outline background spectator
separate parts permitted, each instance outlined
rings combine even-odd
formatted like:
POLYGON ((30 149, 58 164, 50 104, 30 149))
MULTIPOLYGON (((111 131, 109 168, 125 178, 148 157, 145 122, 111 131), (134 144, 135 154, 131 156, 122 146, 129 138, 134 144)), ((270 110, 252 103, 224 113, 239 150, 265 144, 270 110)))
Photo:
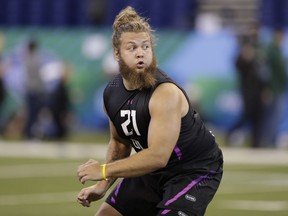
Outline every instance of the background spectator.
POLYGON ((286 67, 285 59, 283 53, 282 48, 284 36, 284 33, 282 29, 275 29, 273 33, 272 39, 267 47, 266 54, 266 59, 267 71, 265 85, 265 91, 263 96, 265 104, 265 119, 263 133, 263 141, 264 146, 275 146, 280 119, 282 117, 284 104, 284 95, 287 82, 286 67))
POLYGON ((25 73, 26 77, 24 87, 25 85, 25 90, 26 114, 26 124, 24 134, 26 138, 31 139, 36 137, 35 130, 36 130, 35 125, 39 116, 40 111, 43 107, 45 103, 45 86, 40 74, 40 71, 42 64, 39 52, 38 53, 39 46, 38 41, 32 39, 28 42, 24 60, 25 73))
POLYGON ((242 112, 238 120, 232 126, 228 131, 228 140, 230 145, 233 145, 233 141, 230 140, 230 136, 232 135, 235 130, 250 126, 251 136, 251 146, 256 148, 261 146, 260 140, 262 119, 263 107, 261 96, 263 91, 263 81, 260 75, 261 66, 260 65, 261 52, 261 48, 260 44, 258 40, 258 26, 254 25, 249 32, 252 34, 248 35, 245 35, 240 42, 240 50, 238 55, 236 59, 235 65, 238 77, 239 83, 240 92, 243 104, 242 112))
POLYGON ((4 74, 5 70, 3 56, 2 57, 2 52, 4 47, 5 41, 4 35, 0 32, 0 133, 2 133, 4 121, 2 117, 2 110, 6 94, 4 83, 4 74))

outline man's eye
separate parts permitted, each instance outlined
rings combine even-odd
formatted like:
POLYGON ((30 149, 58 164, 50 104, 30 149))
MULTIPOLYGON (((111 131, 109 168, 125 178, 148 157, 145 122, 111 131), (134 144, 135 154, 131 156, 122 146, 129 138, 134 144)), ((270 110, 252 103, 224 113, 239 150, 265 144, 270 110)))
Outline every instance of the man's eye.
POLYGON ((149 45, 144 45, 143 48, 145 50, 147 50, 149 47, 149 45))
POLYGON ((128 47, 129 52, 130 51, 132 51, 136 48, 133 46, 132 46, 128 47))

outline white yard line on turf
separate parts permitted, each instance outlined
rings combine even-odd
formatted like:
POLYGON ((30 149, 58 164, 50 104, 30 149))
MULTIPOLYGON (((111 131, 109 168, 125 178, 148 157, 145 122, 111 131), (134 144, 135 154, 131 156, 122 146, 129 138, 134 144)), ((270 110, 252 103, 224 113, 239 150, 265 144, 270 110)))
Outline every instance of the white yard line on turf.
POLYGON ((9 165, 0 165, 0 179, 5 179, 22 178, 43 177, 49 177, 68 176, 76 176, 76 171, 79 165, 79 163, 55 163, 51 164, 51 163, 44 164, 40 163, 42 164, 31 164, 9 165))
POLYGON ((0 196, 0 206, 6 206, 25 205, 46 204, 57 203, 61 203, 74 202, 76 203, 78 191, 76 192, 69 192, 55 193, 27 194, 7 195, 0 196))
POLYGON ((269 211, 273 212, 278 211, 287 211, 288 209, 288 202, 286 201, 268 201, 250 200, 227 200, 223 201, 218 201, 217 204, 217 208, 224 209, 230 209, 248 211, 248 210, 251 211, 269 211))
POLYGON ((276 188, 277 187, 257 187, 259 188, 253 187, 253 188, 249 186, 249 188, 244 188, 243 190, 243 187, 235 188, 230 188, 232 187, 227 188, 225 187, 224 189, 222 188, 217 191, 217 194, 227 195, 234 194, 232 195, 239 194, 246 194, 248 197, 250 193, 251 194, 263 194, 267 195, 269 193, 288 192, 288 188, 284 188, 280 186, 276 188))
MULTIPOLYGON (((72 192, 52 193, 35 194, 31 194, 11 195, 0 196, 0 206, 9 206, 30 205, 46 204, 59 203, 67 203, 76 202, 76 198, 79 191, 72 192)), ((273 212, 280 211, 288 211, 288 201, 270 201, 248 200, 219 200, 216 204, 217 208, 222 209, 230 209, 246 211, 269 211, 273 212)))
POLYGON ((106 145, 102 144, 78 144, 56 143, 52 143, 38 142, 34 141, 32 142, 22 142, 6 143, 0 142, 0 156, 13 157, 17 157, 40 158, 61 158, 78 159, 91 158, 104 159, 106 155, 106 145))
MULTIPOLYGON (((90 158, 95 158, 99 160, 104 159, 106 155, 107 145, 105 144, 89 144, 55 143, 47 142, 49 143, 41 142, 6 142, 0 141, 0 156, 10 157, 55 158, 85 159, 90 158)), ((279 165, 288 166, 288 150, 282 149, 266 149, 232 148, 223 148, 224 160, 226 164, 243 164, 268 165, 279 165)))

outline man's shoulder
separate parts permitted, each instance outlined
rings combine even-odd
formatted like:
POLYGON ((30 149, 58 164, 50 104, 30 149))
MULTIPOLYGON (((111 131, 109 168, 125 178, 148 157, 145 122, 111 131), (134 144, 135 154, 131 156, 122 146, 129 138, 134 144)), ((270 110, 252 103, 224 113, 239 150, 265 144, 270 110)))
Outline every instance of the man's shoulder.
POLYGON ((115 75, 111 80, 110 79, 106 86, 106 89, 112 87, 119 87, 121 82, 122 82, 122 78, 120 74, 115 75))
POLYGON ((157 85, 158 85, 165 82, 172 82, 174 83, 173 79, 170 77, 169 76, 167 73, 162 70, 158 68, 156 70, 156 75, 157 85))

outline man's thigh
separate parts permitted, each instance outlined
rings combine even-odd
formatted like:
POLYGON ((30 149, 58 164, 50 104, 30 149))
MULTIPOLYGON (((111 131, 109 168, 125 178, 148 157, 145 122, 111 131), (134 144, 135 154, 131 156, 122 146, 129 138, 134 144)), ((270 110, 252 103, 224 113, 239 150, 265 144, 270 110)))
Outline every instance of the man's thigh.
POLYGON ((156 206, 162 209, 158 212, 158 216, 162 215, 171 216, 193 216, 195 215, 200 216, 204 215, 207 207, 213 198, 219 186, 222 176, 221 170, 219 173, 209 173, 202 175, 188 176, 184 176, 178 177, 174 179, 166 186, 162 201, 156 206))
POLYGON ((119 212, 115 209, 115 208, 108 204, 104 202, 99 209, 95 215, 96 216, 124 216, 119 212))
POLYGON ((158 190, 157 183, 153 177, 147 175, 142 177, 130 178, 126 178, 121 180, 115 188, 106 199, 106 203, 110 205, 123 215, 128 216, 155 216, 160 209, 157 209, 157 205, 161 200, 158 190))

